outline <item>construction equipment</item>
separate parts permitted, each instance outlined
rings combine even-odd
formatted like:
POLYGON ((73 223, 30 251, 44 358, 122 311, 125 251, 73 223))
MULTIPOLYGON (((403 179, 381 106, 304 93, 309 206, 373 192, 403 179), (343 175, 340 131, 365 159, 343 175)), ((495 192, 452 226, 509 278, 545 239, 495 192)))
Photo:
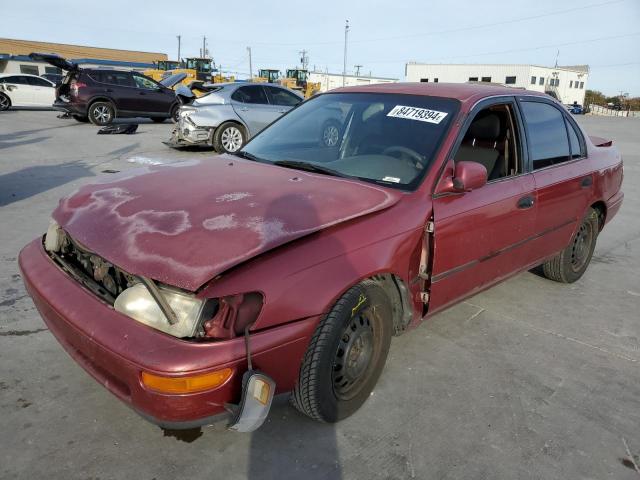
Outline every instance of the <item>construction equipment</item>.
POLYGON ((304 98, 309 98, 320 91, 321 85, 319 82, 308 82, 308 70, 304 69, 287 69, 287 74, 285 78, 280 80, 280 84, 290 89, 298 91, 303 94, 304 98))
POLYGON ((143 74, 157 81, 159 81, 166 76, 167 72, 179 67, 180 62, 176 61, 166 60, 161 60, 153 62, 154 68, 143 71, 143 74))
POLYGON ((258 77, 255 77, 251 79, 252 82, 261 83, 279 83, 281 73, 280 70, 272 69, 260 69, 258 77))

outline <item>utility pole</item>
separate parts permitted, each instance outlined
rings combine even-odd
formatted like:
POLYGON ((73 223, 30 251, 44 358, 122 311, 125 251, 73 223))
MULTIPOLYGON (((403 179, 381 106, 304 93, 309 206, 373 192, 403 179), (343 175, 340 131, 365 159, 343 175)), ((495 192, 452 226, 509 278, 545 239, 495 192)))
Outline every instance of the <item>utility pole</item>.
POLYGON ((554 68, 557 68, 558 66, 559 49, 558 48, 556 58, 555 60, 555 64, 554 68))
POLYGON ((350 21, 346 20, 345 25, 344 49, 343 70, 343 88, 345 85, 346 80, 347 52, 347 46, 349 27, 349 22, 350 21))
POLYGON ((178 57, 177 59, 179 63, 181 59, 181 57, 180 59, 181 53, 181 35, 177 35, 178 45, 178 57))
POLYGON ((207 58, 206 38, 206 37, 207 36, 203 36, 203 44, 201 52, 201 58, 207 58))
POLYGON ((359 76, 361 66, 362 67, 364 66, 362 65, 354 65, 355 71, 355 75, 358 76, 359 76))
POLYGON ((308 51, 305 49, 303 49, 303 50, 299 52, 301 56, 300 63, 301 61, 302 68, 303 70, 307 70, 309 59, 307 55, 308 51))
POLYGON ((251 47, 247 47, 248 54, 249 60, 249 77, 250 81, 253 77, 252 68, 252 56, 251 47))

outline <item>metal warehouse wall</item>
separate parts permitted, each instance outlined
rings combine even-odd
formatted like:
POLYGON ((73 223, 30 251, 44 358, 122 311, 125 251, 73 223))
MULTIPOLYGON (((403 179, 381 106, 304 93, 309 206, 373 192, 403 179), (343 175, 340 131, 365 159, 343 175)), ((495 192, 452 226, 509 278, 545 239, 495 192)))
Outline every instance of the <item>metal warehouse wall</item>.
POLYGON ((55 53, 63 57, 70 58, 89 58, 130 62, 152 63, 154 61, 168 59, 167 54, 156 52, 146 52, 122 50, 103 48, 82 46, 23 40, 0 38, 0 53, 6 53, 14 55, 27 55, 32 52, 51 53, 55 53))

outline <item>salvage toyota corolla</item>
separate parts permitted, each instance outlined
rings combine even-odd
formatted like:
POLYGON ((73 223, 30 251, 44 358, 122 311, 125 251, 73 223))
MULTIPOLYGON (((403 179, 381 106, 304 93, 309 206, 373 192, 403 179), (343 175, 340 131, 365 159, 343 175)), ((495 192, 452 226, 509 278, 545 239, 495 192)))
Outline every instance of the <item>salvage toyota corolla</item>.
POLYGON ((23 248, 19 261, 28 290, 47 325, 71 356, 106 388, 145 417, 165 427, 184 428, 210 423, 224 415, 233 429, 250 432, 265 421, 274 393, 292 392, 292 403, 299 411, 319 421, 335 422, 355 412, 370 395, 384 366, 391 339, 435 313, 517 273, 540 265, 547 278, 564 283, 577 281, 588 267, 598 234, 622 205, 622 159, 610 140, 587 136, 562 105, 546 95, 496 86, 431 84, 391 84, 338 89, 305 102, 264 130, 235 155, 129 171, 83 187, 59 203, 47 233, 23 248), (327 110, 336 112, 336 142, 322 142, 320 133, 327 110))

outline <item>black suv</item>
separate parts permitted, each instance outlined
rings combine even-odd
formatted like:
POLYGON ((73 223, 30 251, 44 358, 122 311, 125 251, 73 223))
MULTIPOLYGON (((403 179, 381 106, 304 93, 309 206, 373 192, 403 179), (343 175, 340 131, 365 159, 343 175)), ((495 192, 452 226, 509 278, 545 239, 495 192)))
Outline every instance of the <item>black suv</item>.
POLYGON ((91 121, 94 125, 107 125, 118 117, 148 117, 157 122, 163 122, 166 118, 177 119, 179 105, 174 91, 170 88, 185 78, 186 74, 177 74, 164 79, 160 83, 135 71, 128 71, 81 68, 76 64, 54 54, 31 53, 29 56, 34 60, 45 61, 68 72, 60 84, 56 89, 56 99, 52 107, 68 112, 77 120, 81 122, 91 121))

